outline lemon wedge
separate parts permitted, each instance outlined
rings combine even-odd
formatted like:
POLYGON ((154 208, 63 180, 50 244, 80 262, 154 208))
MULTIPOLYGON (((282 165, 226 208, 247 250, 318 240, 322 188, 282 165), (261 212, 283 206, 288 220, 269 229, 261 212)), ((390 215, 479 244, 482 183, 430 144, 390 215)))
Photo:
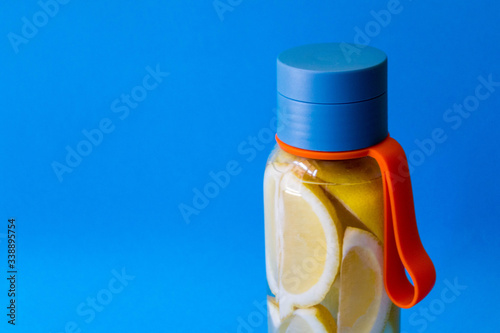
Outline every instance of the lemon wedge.
POLYGON ((383 221, 384 217, 383 192, 383 187, 380 169, 376 160, 372 158, 362 158, 358 159, 337 161, 330 161, 310 160, 309 173, 313 170, 317 177, 326 183, 325 187, 326 191, 339 200, 349 212, 353 214, 362 223, 383 242, 383 221))
MULTIPOLYGON (((376 160, 368 157, 350 160, 328 161, 309 159, 294 156, 279 149, 275 154, 277 160, 288 163, 293 165, 293 171, 307 182, 322 184, 327 192, 342 204, 346 210, 364 225, 362 229, 366 228, 377 236, 383 242, 383 221, 384 217, 383 192, 383 187, 380 169, 376 160)), ((352 225, 357 227, 356 222, 352 225)))
POLYGON ((278 217, 276 207, 278 206, 279 190, 279 184, 283 174, 281 168, 285 168, 287 166, 275 163, 270 163, 266 168, 264 176, 264 196, 265 230, 265 246, 266 268, 266 272, 268 284, 271 291, 275 296, 278 292, 278 270, 279 250, 277 230, 277 221, 278 217))
POLYGON ((283 175, 280 185, 280 196, 277 208, 282 219, 277 221, 276 231, 278 235, 279 251, 279 259, 278 298, 281 319, 285 318, 293 312, 294 307, 303 308, 316 305, 322 301, 332 285, 339 270, 342 229, 334 208, 321 187, 305 183, 293 172, 288 172, 283 175))
POLYGON ((381 178, 357 184, 337 185, 326 185, 325 189, 340 201, 347 210, 360 220, 363 225, 376 235, 379 240, 383 241, 384 237, 384 210, 383 197, 382 180, 381 178))
POLYGON ((334 319, 327 309, 321 305, 317 305, 306 309, 299 309, 294 311, 290 320, 286 324, 286 331, 281 329, 279 333, 337 333, 337 328, 334 319))
POLYGON ((340 295, 338 319, 338 329, 340 333, 379 333, 383 331, 391 304, 385 290, 383 278, 383 251, 381 243, 370 233, 360 229, 349 227, 345 231, 343 243, 343 257, 340 275, 340 295))
POLYGON ((267 307, 268 305, 268 333, 336 333, 337 331, 336 324, 333 317, 327 309, 323 305, 318 305, 305 309, 297 309, 288 317, 282 321, 279 319, 279 306, 274 298, 268 296, 267 307))

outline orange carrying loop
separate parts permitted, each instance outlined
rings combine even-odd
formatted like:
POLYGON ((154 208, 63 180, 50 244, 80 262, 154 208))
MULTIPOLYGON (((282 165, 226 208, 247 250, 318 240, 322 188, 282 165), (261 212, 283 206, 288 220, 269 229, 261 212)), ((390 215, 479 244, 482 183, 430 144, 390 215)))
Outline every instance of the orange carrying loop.
POLYGON ((364 149, 342 152, 322 152, 306 150, 290 146, 284 143, 276 136, 276 140, 281 148, 287 152, 301 157, 325 160, 341 160, 359 158, 368 156, 372 157, 378 162, 383 178, 385 222, 384 229, 385 244, 384 249, 384 280, 387 293, 393 303, 402 308, 410 308, 419 302, 431 291, 436 279, 436 273, 433 263, 423 247, 418 232, 416 221, 411 183, 408 172, 403 175, 404 170, 409 171, 405 154, 398 142, 389 136, 379 144, 364 149), (407 278, 405 269, 411 277, 413 284, 407 278))

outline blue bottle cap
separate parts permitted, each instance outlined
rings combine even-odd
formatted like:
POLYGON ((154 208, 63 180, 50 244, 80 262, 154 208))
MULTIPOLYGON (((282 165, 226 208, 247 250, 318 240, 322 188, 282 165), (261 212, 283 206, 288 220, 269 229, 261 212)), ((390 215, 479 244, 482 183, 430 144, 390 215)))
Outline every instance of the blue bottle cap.
POLYGON ((306 45, 290 49, 280 54, 277 61, 278 119, 278 138, 287 144, 298 148, 317 151, 345 151, 365 148, 380 142, 388 136, 387 121, 387 56, 381 50, 368 46, 343 43, 327 43, 306 45))

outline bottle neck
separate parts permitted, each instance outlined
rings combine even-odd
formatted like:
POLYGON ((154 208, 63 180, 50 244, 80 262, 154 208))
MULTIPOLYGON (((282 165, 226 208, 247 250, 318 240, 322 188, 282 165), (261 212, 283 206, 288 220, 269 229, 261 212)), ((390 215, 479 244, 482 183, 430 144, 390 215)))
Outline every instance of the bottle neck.
MULTIPOLYGON (((289 153, 298 156, 306 158, 322 160, 343 160, 360 158, 365 157, 370 155, 370 148, 374 146, 355 150, 345 151, 319 151, 303 149, 295 147, 285 143, 279 138, 277 133, 275 138, 280 148, 289 153)), ((386 137, 379 145, 392 138, 388 134, 386 137)))

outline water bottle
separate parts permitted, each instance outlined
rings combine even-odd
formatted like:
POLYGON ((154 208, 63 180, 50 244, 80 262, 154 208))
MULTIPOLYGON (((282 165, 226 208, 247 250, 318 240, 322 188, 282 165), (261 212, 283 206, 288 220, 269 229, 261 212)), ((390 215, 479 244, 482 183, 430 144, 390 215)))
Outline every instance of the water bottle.
POLYGON ((307 45, 290 49, 280 54, 277 61, 278 119, 276 146, 269 157, 264 176, 265 251, 268 288, 268 332, 302 332, 379 333, 400 332, 400 309, 414 306, 429 293, 435 283, 435 269, 420 240, 416 223, 409 169, 403 149, 388 133, 387 100, 387 56, 382 50, 363 45, 328 43, 307 45))

